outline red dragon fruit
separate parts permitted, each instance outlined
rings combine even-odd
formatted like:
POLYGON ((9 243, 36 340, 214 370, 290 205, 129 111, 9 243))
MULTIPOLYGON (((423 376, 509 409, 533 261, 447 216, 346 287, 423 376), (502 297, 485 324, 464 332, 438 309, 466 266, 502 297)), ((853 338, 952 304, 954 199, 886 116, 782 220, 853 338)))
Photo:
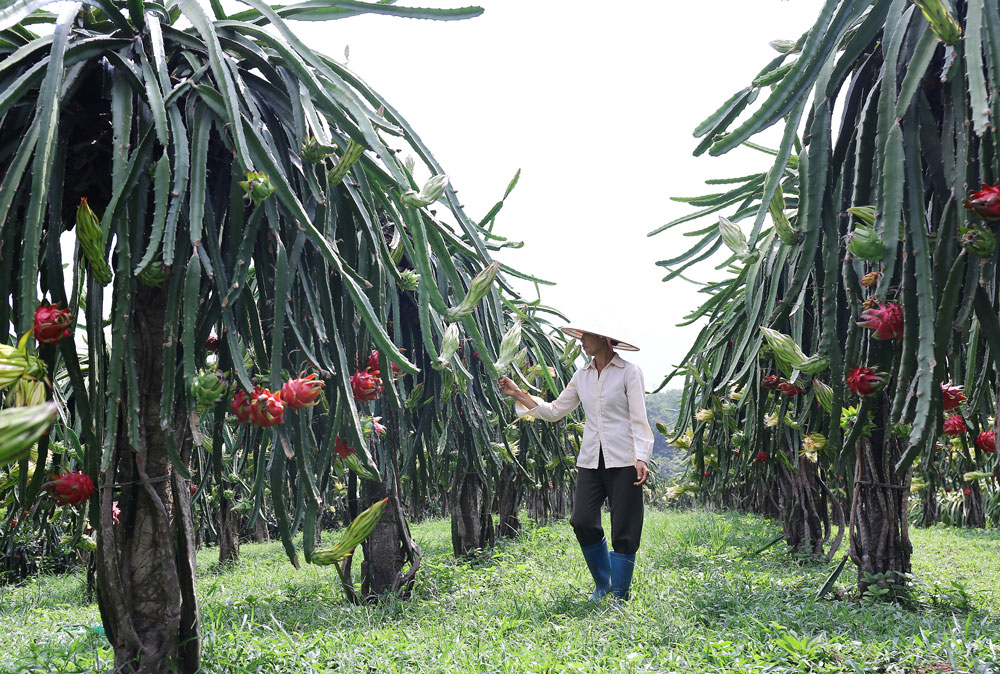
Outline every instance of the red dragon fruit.
POLYGON ((81 471, 74 471, 61 476, 50 476, 54 479, 42 486, 55 497, 59 505, 76 505, 86 500, 93 492, 95 488, 93 481, 87 474, 81 471))
POLYGON ((281 399, 281 392, 273 393, 267 389, 258 388, 250 399, 250 419, 252 424, 262 427, 271 427, 283 423, 285 406, 281 399))
POLYGON ((358 372, 351 376, 350 381, 353 393, 356 400, 364 402, 373 401, 377 399, 383 388, 380 377, 369 369, 358 372))
POLYGON ((885 382, 883 374, 871 368, 865 367, 856 367, 849 373, 846 383, 847 387, 854 393, 861 396, 868 396, 873 394, 880 390, 885 382))
POLYGON ((956 414, 949 417, 944 421, 943 428, 944 435, 952 436, 959 436, 966 432, 968 428, 964 419, 960 414, 956 414))
POLYGON ((996 447, 994 433, 993 429, 988 431, 984 431, 979 434, 975 442, 977 448, 985 453, 996 453, 996 447))
POLYGON ((1000 184, 991 186, 982 183, 981 191, 976 191, 970 192, 970 198, 964 201, 965 206, 968 210, 972 210, 986 220, 1000 220, 1000 184))
POLYGON ((955 386, 950 382, 940 384, 943 400, 943 410, 950 411, 964 403, 968 399, 964 395, 961 386, 955 386))
POLYGON ((873 330, 873 338, 880 340, 892 340, 901 338, 903 334, 903 314, 900 306, 892 303, 886 304, 877 303, 874 307, 864 310, 861 315, 862 320, 858 321, 857 325, 873 330))
POLYGON ((301 375, 297 378, 286 381, 281 390, 281 400, 289 409, 296 410, 316 405, 322 393, 324 382, 318 378, 317 374, 313 373, 307 376, 301 375))
POLYGON ((72 335, 69 328, 72 324, 72 317, 69 309, 61 309, 56 305, 38 306, 35 312, 33 328, 34 335, 39 343, 56 343, 63 338, 72 335))

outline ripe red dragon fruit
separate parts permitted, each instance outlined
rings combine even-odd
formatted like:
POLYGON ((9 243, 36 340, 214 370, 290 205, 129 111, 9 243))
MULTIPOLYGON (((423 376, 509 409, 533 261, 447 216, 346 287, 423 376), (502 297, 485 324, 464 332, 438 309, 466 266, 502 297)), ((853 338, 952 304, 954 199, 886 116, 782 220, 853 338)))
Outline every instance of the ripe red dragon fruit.
POLYGON ((334 444, 334 450, 340 458, 345 460, 350 456, 356 453, 356 450, 348 446, 346 442, 338 435, 334 444))
POLYGON ((759 463, 765 463, 769 458, 768 452, 763 451, 759 451, 755 457, 755 461, 759 463))
POLYGON ((958 436, 966 432, 968 428, 964 419, 960 414, 955 414, 945 420, 943 426, 943 433, 949 436, 958 436))
POLYGON ((281 399, 281 392, 273 393, 267 389, 258 388, 250 399, 250 419, 252 424, 262 427, 271 427, 283 423, 285 406, 281 399))
POLYGON ((889 340, 898 339, 903 336, 903 314, 900 306, 892 303, 886 304, 877 303, 874 307, 866 309, 861 315, 862 320, 858 321, 857 325, 873 330, 873 338, 880 340, 889 340))
POLYGON ((871 368, 865 367, 856 367, 849 373, 846 383, 847 387, 854 393, 861 396, 868 396, 873 394, 880 390, 885 382, 884 375, 871 368))
POLYGON ((313 373, 307 376, 301 375, 297 378, 286 381, 281 390, 281 400, 289 409, 296 410, 316 405, 321 397, 324 382, 318 378, 317 374, 313 373))
MULTIPOLYGON (((375 376, 381 378, 381 375, 379 361, 379 350, 374 350, 370 355, 368 361, 368 370, 372 372, 375 376)), ((397 379, 402 376, 402 372, 398 366, 394 363, 390 363, 393 379, 397 379)))
POLYGON ((383 388, 380 377, 369 369, 358 372, 351 376, 350 381, 353 393, 356 400, 364 402, 373 401, 377 399, 383 388))
POLYGON ((973 492, 971 488, 964 488, 963 491, 964 496, 968 497, 972 496, 973 492))
POLYGON ((121 511, 116 500, 112 505, 112 516, 114 524, 118 524, 121 511))
POLYGON ((232 410, 236 417, 239 424, 250 424, 250 395, 246 391, 240 390, 235 395, 231 405, 232 410))
POLYGON ((72 324, 72 317, 69 309, 61 309, 56 305, 46 305, 37 307, 35 312, 33 330, 35 338, 41 343, 56 343, 63 338, 72 335, 69 329, 72 324))
POLYGON ((769 389, 777 389, 781 382, 781 378, 777 375, 769 375, 762 378, 761 383, 762 386, 769 389))
POLYGON ((967 400, 963 393, 962 387, 954 385, 950 382, 940 384, 943 398, 943 410, 950 411, 956 408, 962 404, 967 400))
POLYGON ((984 453, 996 453, 996 447, 994 433, 993 429, 988 431, 984 431, 979 434, 975 442, 977 448, 984 453))
POLYGON ((52 475, 53 480, 42 486, 55 497, 59 505, 76 505, 84 501, 93 493, 95 486, 89 475, 81 471, 76 471, 60 476, 52 475))
POLYGON ((804 389, 789 382, 784 381, 777 384, 777 389, 782 393, 789 396, 793 396, 801 394, 804 390, 804 389))
POLYGON ((970 198, 964 201, 965 207, 969 210, 973 210, 981 217, 987 220, 1000 220, 1000 184, 991 186, 982 183, 981 191, 976 191, 970 192, 970 198))

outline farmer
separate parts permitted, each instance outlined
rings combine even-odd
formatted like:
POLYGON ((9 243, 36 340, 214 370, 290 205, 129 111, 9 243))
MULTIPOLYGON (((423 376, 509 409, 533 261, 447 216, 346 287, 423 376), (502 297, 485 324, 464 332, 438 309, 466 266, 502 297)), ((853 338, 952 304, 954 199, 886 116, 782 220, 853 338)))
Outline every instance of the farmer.
POLYGON ((614 350, 638 351, 638 347, 608 336, 611 331, 595 332, 569 326, 561 328, 566 335, 581 340, 584 353, 592 359, 576 372, 567 386, 553 402, 544 402, 531 396, 505 377, 500 380, 500 391, 520 403, 518 413, 551 422, 558 421, 582 403, 585 414, 585 429, 577 461, 578 473, 571 523, 596 586, 590 600, 597 601, 610 591, 619 600, 627 600, 643 524, 643 502, 642 487, 648 476, 648 462, 652 452, 653 438, 645 410, 643 375, 637 366, 621 358, 614 350), (613 550, 610 554, 601 521, 601 508, 606 498, 609 503, 611 518, 611 541, 613 550))

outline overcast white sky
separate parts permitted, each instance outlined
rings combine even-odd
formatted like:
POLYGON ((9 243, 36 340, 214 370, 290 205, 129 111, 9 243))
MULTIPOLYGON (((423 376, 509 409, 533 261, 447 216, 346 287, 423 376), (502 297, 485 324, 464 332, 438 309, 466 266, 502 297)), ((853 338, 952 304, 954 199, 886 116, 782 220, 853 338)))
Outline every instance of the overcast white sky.
MULTIPOLYGON (((542 288, 542 299, 582 326, 595 322, 620 326, 618 337, 640 345, 641 352, 625 356, 642 366, 650 390, 683 358, 697 334, 697 327, 674 326, 705 297, 684 280, 661 283, 665 271, 654 262, 676 255, 693 241, 676 230, 649 238, 646 233, 690 209, 668 198, 715 191, 703 184, 706 178, 742 175, 767 168, 767 156, 744 148, 720 158, 692 157, 694 127, 757 73, 776 54, 767 44, 772 39, 796 39, 818 16, 822 0, 647 0, 611 3, 574 0, 483 0, 484 15, 464 22, 436 22, 367 15, 321 25, 298 23, 306 42, 340 60, 349 45, 349 67, 389 100, 422 137, 451 178, 470 216, 478 220, 497 200, 518 168, 522 178, 497 220, 497 233, 526 243, 523 249, 500 251, 498 258, 516 268, 558 283, 542 288)), ((704 280, 716 272, 705 264, 693 276, 704 280)), ((451 0, 416 5, 462 6, 451 0)))
MULTIPOLYGON (((698 328, 674 326, 705 297, 683 280, 662 284, 663 269, 654 264, 686 248, 692 240, 672 231, 649 238, 646 233, 690 209, 668 199, 714 191, 702 184, 706 178, 742 175, 767 168, 767 156, 742 148, 722 158, 693 157, 692 129, 777 54, 767 45, 771 39, 795 39, 815 21, 822 0, 656 0, 610 3, 570 0, 483 0, 484 15, 464 22, 418 21, 379 16, 357 17, 323 25, 299 24, 306 42, 340 60, 349 45, 349 67, 389 100, 412 125, 448 173, 470 216, 478 220, 497 200, 518 168, 522 178, 497 220, 497 233, 526 243, 523 249, 498 253, 504 263, 559 284, 542 288, 542 299, 582 326, 594 321, 620 326, 618 337, 639 344, 641 352, 625 356, 642 366, 650 391, 691 346, 698 328)), ((704 279, 717 272, 704 265, 694 276, 704 279)), ((460 6, 459 2, 435 2, 431 6, 460 6)))

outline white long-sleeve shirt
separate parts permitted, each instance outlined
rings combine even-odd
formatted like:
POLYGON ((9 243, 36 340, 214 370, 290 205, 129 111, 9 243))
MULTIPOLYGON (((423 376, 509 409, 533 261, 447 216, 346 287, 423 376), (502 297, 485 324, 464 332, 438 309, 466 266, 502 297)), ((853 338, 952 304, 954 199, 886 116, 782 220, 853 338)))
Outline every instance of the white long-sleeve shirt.
POLYGON ((558 421, 582 403, 585 414, 585 428, 577 463, 577 467, 593 469, 598 468, 600 452, 604 454, 605 468, 634 466, 637 459, 648 463, 652 453, 653 435, 648 423, 645 406, 643 376, 639 367, 616 354, 599 374, 593 360, 576 372, 567 386, 554 401, 541 403, 525 413, 544 421, 558 421))

